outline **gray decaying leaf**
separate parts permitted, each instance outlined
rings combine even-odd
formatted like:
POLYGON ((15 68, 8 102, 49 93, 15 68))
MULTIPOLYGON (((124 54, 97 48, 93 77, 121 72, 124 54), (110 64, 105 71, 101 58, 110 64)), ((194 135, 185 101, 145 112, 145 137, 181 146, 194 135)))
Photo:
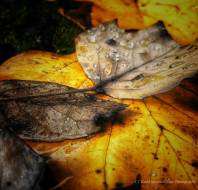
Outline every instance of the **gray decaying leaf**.
POLYGON ((168 36, 167 36, 164 27, 156 25, 150 28, 134 32, 126 32, 118 28, 114 22, 113 22, 87 31, 81 34, 76 41, 76 46, 77 56, 79 61, 89 78, 93 80, 96 84, 100 84, 101 82, 108 81, 106 86, 103 87, 106 93, 111 96, 118 98, 131 98, 140 99, 148 96, 166 91, 174 87, 183 79, 194 75, 198 70, 198 43, 184 47, 181 47, 168 36))
POLYGON ((38 155, 29 147, 11 132, 8 130, 4 128, 0 128, 0 172, 0 189, 3 190, 35 190, 40 189, 39 185, 39 181, 40 181, 42 176, 45 169, 45 163, 43 158, 38 155))
POLYGON ((98 100, 94 95, 89 95, 75 90, 66 86, 60 85, 53 83, 29 81, 0 81, 0 103, 1 109, 6 121, 4 123, 17 133, 21 138, 34 140, 49 141, 58 141, 66 139, 71 139, 84 137, 101 130, 100 120, 110 118, 115 113, 125 108, 127 106, 114 102, 98 100), (50 96, 44 96, 47 94, 57 94, 50 96), (5 98, 12 99, 14 100, 5 101, 5 98))
POLYGON ((138 66, 149 60, 151 60, 171 50, 172 48, 178 45, 165 33, 165 29, 161 26, 155 26, 148 29, 142 30, 135 32, 126 32, 123 30, 118 28, 115 22, 111 22, 104 25, 100 25, 99 27, 90 29, 79 35, 76 41, 76 50, 78 59, 83 68, 87 74, 89 78, 93 79, 97 83, 101 81, 120 74, 138 66))
POLYGON ((192 46, 182 47, 176 48, 165 55, 150 62, 134 70, 127 73, 114 82, 111 82, 106 85, 105 88, 106 93, 114 97, 125 98, 133 98, 140 99, 152 95, 168 91, 176 86, 180 83, 182 79, 190 77, 197 73, 198 69, 198 46, 192 46))

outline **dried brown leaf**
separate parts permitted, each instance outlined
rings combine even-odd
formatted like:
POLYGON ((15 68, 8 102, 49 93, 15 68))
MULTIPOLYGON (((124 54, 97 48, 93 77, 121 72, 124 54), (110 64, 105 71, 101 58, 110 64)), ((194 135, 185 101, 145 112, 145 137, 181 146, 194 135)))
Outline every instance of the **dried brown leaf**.
POLYGON ((22 138, 27 139, 47 141, 58 141, 66 139, 70 139, 88 136, 102 129, 102 122, 111 117, 116 112, 125 108, 125 106, 114 102, 99 100, 93 95, 89 95, 77 90, 61 85, 53 83, 29 81, 1 81, 0 83, 1 109, 5 117, 5 123, 22 138))
POLYGON ((39 181, 42 176, 45 166, 44 159, 40 156, 38 155, 29 147, 22 141, 18 138, 11 132, 8 130, 4 128, 0 128, 0 172, 0 189, 3 190, 39 190, 39 181))

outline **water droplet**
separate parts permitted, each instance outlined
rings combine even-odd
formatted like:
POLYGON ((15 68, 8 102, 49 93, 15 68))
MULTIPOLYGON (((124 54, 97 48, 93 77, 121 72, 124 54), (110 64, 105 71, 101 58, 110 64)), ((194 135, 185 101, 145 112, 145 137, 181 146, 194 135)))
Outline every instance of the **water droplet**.
POLYGON ((105 29, 105 27, 102 23, 100 26, 99 24, 99 27, 101 30, 102 31, 106 30, 105 29))
POLYGON ((118 62, 120 59, 120 55, 117 50, 113 49, 109 54, 109 56, 113 61, 118 62))
POLYGON ((126 46, 127 44, 125 40, 121 40, 120 43, 121 46, 126 46))
POLYGON ((156 176, 156 174, 157 173, 153 172, 151 174, 152 177, 156 176))
POLYGON ((143 40, 138 43, 141 45, 143 45, 145 41, 143 40))
POLYGON ((125 33, 125 30, 124 29, 120 29, 120 33, 125 33))
POLYGON ((170 70, 171 69, 176 67, 180 65, 182 62, 174 62, 173 64, 169 65, 170 70))
POLYGON ((117 39, 118 37, 119 39, 119 33, 115 33, 114 32, 113 37, 117 39))
POLYGON ((95 43, 96 41, 96 37, 98 36, 94 35, 90 35, 89 40, 91 41, 89 42, 95 43))
POLYGON ((133 48, 134 46, 134 44, 131 40, 128 44, 129 49, 130 48, 133 48))

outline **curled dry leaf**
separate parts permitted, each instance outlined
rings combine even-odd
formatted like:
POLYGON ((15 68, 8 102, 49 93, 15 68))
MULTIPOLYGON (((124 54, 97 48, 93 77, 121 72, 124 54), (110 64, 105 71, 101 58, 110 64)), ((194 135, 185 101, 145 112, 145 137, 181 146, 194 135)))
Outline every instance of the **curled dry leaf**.
POLYGON ((4 128, 0 128, 0 172, 1 170, 0 179, 0 189, 3 190, 40 190, 39 185, 39 183, 43 174, 45 167, 45 163, 43 158, 35 153, 34 151, 18 138, 11 132, 8 130, 4 128))
POLYGON ((29 81, 0 81, 0 100, 1 110, 5 118, 6 125, 17 133, 21 138, 34 140, 49 141, 58 141, 66 139, 71 139, 88 136, 101 130, 102 126, 102 122, 109 118, 117 112, 125 108, 126 106, 119 104, 115 102, 99 100, 93 95, 89 95, 65 86, 52 83, 29 81))
POLYGON ((76 48, 78 60, 84 69, 89 78, 93 80, 97 84, 106 82, 103 87, 108 95, 118 98, 136 98, 138 99, 169 90, 174 87, 183 79, 194 75, 198 70, 198 46, 197 41, 194 45, 190 45, 182 48, 167 36, 165 29, 160 26, 155 26, 141 31, 128 33, 118 28, 115 23, 110 23, 87 31, 81 34, 76 41, 76 48))
POLYGON ((110 23, 88 30, 80 34, 76 41, 76 51, 78 59, 84 70, 91 79, 97 84, 102 81, 110 78, 116 75, 119 75, 141 65, 147 61, 151 60, 159 56, 164 54, 169 51, 173 48, 178 46, 174 41, 170 39, 165 30, 162 26, 157 26, 147 29, 136 32, 126 32, 118 28, 115 22, 110 22, 110 23))

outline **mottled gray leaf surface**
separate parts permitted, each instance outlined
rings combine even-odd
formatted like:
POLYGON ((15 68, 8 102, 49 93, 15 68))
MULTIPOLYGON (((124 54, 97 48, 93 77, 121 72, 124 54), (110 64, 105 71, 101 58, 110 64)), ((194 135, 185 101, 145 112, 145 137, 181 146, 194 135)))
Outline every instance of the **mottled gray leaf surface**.
POLYGON ((116 102, 104 101, 98 99, 93 95, 89 95, 71 88, 53 83, 29 81, 0 81, 0 103, 1 109, 6 124, 8 126, 18 134, 21 138, 28 139, 46 141, 58 141, 66 139, 72 139, 87 136, 100 130, 103 127, 100 125, 102 121, 110 117, 115 113, 125 108, 125 106, 116 102), (6 98, 12 98, 9 100, 5 101, 6 98), (54 94, 51 96, 48 94, 54 94))
POLYGON ((76 41, 76 50, 78 59, 83 68, 90 78, 94 80, 97 84, 101 81, 109 78, 113 76, 121 74, 131 69, 141 65, 145 62, 153 59, 171 50, 172 48, 177 46, 176 42, 170 39, 170 37, 166 34, 166 30, 161 26, 156 26, 146 29, 135 32, 126 32, 123 30, 118 28, 115 22, 111 22, 106 24, 86 31, 80 34, 76 41))
POLYGON ((161 57, 157 58, 150 62, 145 64, 138 68, 133 70, 126 73, 121 77, 113 82, 110 82, 104 87, 107 94, 109 94, 114 97, 123 98, 131 98, 140 99, 152 95, 168 91, 176 86, 180 83, 182 79, 190 77, 197 73, 198 69, 198 46, 194 45, 190 46, 184 47, 178 47, 161 57))
POLYGON ((147 29, 141 30, 134 32, 127 32, 118 28, 114 22, 86 31, 80 35, 76 41, 76 50, 78 59, 84 70, 90 79, 92 79, 97 85, 112 78, 117 79, 112 82, 106 82, 107 85, 103 87, 107 94, 117 98, 135 98, 140 99, 148 96, 166 91, 174 87, 183 79, 194 75, 198 70, 198 53, 197 44, 187 46, 182 48, 167 35, 165 29, 161 26, 154 26, 147 29))
POLYGON ((44 171, 45 166, 43 158, 36 154, 31 148, 26 145, 18 138, 11 132, 9 130, 2 128, 0 128, 0 182, 0 189, 3 190, 34 190, 39 189, 39 181, 40 181, 44 171))

